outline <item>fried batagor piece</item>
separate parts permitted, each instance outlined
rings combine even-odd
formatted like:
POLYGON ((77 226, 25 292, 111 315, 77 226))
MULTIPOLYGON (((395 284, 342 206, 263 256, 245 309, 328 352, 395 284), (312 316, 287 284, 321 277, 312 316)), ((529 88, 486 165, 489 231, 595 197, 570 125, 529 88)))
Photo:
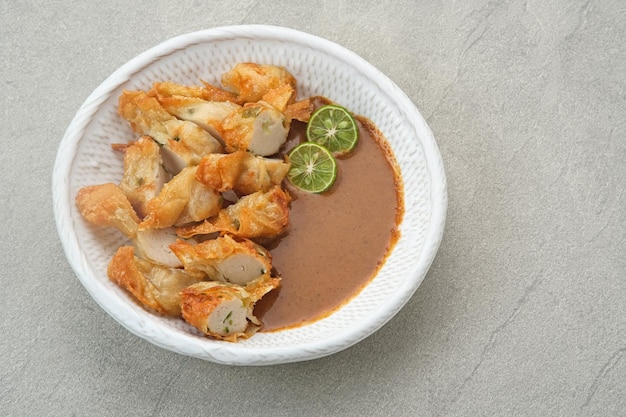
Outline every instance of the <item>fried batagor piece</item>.
POLYGON ((258 102, 269 92, 285 85, 291 86, 295 92, 296 88, 296 79, 284 67, 269 65, 262 65, 254 63, 239 63, 229 71, 223 74, 221 78, 222 84, 226 89, 235 93, 242 102, 258 102))
POLYGON ((127 197, 118 186, 112 183, 105 183, 105 184, 89 186, 80 189, 77 194, 76 199, 76 203, 80 213, 90 223, 98 226, 113 227, 117 229, 130 239, 135 238, 140 220, 127 197))
POLYGON ((244 104, 234 93, 224 90, 209 83, 205 81, 201 80, 203 85, 203 89, 206 95, 204 99, 208 101, 230 101, 240 105, 244 104))
POLYGON ((221 210, 217 217, 208 219, 198 224, 177 228, 177 234, 185 239, 197 235, 204 235, 219 232, 228 233, 237 237, 263 241, 274 238, 282 233, 287 227, 289 223, 289 212, 290 196, 279 186, 275 186, 266 192, 260 191, 240 198, 237 202, 221 210))
POLYGON ((294 103, 296 96, 296 92, 294 88, 289 84, 285 84, 275 89, 271 90, 264 95, 260 101, 264 102, 269 104, 281 112, 285 113, 288 106, 294 103))
POLYGON ((217 339, 232 342, 248 338, 256 332, 261 324, 253 312, 255 303, 267 293, 280 286, 280 278, 272 278, 269 274, 265 274, 244 287, 234 284, 211 281, 203 281, 185 288, 181 293, 181 306, 183 319, 206 335, 217 339))
POLYGON ((153 87, 147 94, 155 96, 160 100, 161 100, 167 97, 177 96, 192 97, 199 98, 206 101, 213 101, 220 102, 229 101, 238 104, 242 104, 234 93, 221 89, 206 82, 201 80, 202 86, 191 85, 193 86, 178 84, 170 81, 153 83, 153 87))
POLYGON ((179 172, 186 166, 193 166, 198 164, 202 157, 209 154, 222 152, 223 148, 221 144, 215 137, 195 123, 176 119, 165 122, 164 123, 168 133, 171 137, 161 149, 165 165, 170 173, 175 174, 179 172))
POLYGON ((124 155, 124 173, 121 181, 119 187, 126 196, 139 216, 143 218, 147 214, 146 209, 147 202, 156 197, 163 186, 169 180, 169 176, 163 167, 159 146, 151 137, 144 135, 138 140, 130 144, 125 148, 124 155))
POLYGON ((197 166, 185 168, 164 185, 158 196, 147 203, 147 215, 139 226, 140 229, 163 228, 201 221, 218 214, 221 208, 222 202, 221 194, 196 180, 197 166))
POLYGON ((163 108, 170 114, 182 120, 195 123, 202 128, 215 137, 220 138, 220 128, 223 121, 230 113, 240 108, 238 104, 228 101, 208 101, 197 97, 193 97, 174 95, 175 96, 160 97, 158 101, 163 108))
POLYGON ((270 272, 272 267, 270 253, 263 247, 247 239, 234 239, 229 235, 225 235, 196 244, 180 240, 170 246, 171 250, 180 259, 186 271, 195 272, 202 271, 212 280, 244 285, 261 276, 270 272))
POLYGON ((310 97, 302 100, 287 105, 285 113, 288 118, 297 120, 306 123, 308 122, 314 110, 314 105, 310 97))
POLYGON ((107 271, 110 280, 129 291, 141 304, 158 312, 169 316, 180 317, 181 313, 180 305, 181 301, 180 293, 183 289, 199 282, 205 278, 204 274, 191 272, 180 269, 158 265, 135 256, 133 246, 121 246, 109 263, 107 271))
MULTIPOLYGON (((177 119, 163 108, 157 99, 141 91, 124 91, 120 97, 118 112, 127 121, 135 132, 152 137, 154 140, 179 159, 178 164, 194 165, 203 155, 214 152, 221 152, 223 146, 216 138, 196 124, 186 121, 177 119)), ((181 169, 174 169, 175 173, 181 169)))
POLYGON ((199 181, 220 192, 232 190, 241 195, 251 194, 258 191, 268 191, 272 186, 280 185, 289 171, 290 163, 281 159, 273 159, 256 156, 249 152, 239 150, 229 154, 212 154, 204 156, 198 166, 196 177, 199 181))
MULTIPOLYGON (((221 152, 222 146, 218 139, 198 125, 186 120, 179 120, 174 116, 166 111, 158 100, 142 91, 126 91, 120 96, 118 112, 127 121, 135 132, 152 137, 155 141, 179 159, 178 164, 187 165, 197 164, 200 158, 206 154, 216 152, 221 152)), ((173 168, 176 174, 180 169, 179 165, 179 169, 173 168)))
POLYGON ((168 133, 163 123, 171 120, 175 120, 175 117, 168 113, 159 103, 154 97, 150 97, 144 91, 132 91, 124 90, 119 99, 118 112, 121 117, 129 122, 132 130, 137 133, 150 136, 160 144, 164 146, 171 137, 168 133))
POLYGON ((136 251, 139 257, 160 265, 175 268, 182 268, 183 266, 178 258, 171 249, 170 246, 180 240, 174 227, 159 229, 152 229, 138 230, 136 238, 133 242, 136 251))
POLYGON ((328 104, 336 104, 324 96, 312 96, 307 98, 288 104, 285 113, 287 117, 293 120, 297 120, 302 122, 307 123, 316 109, 328 104))
POLYGON ((282 145, 286 142, 291 122, 284 114, 269 104, 261 101, 256 103, 248 103, 239 109, 229 114, 222 122, 220 133, 227 152, 233 152, 239 150, 249 151, 260 156, 269 156, 277 153, 282 145))

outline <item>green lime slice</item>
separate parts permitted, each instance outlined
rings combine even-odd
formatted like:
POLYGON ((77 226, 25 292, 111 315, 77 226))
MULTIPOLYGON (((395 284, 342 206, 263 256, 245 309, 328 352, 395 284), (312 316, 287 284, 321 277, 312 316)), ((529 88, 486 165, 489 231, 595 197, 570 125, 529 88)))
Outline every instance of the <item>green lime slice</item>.
POLYGON ((303 142, 291 150, 288 155, 291 165, 287 177, 294 186, 304 191, 315 193, 320 193, 329 189, 335 181, 337 174, 337 163, 334 157, 330 151, 322 146, 312 142, 303 142))
POLYGON ((326 147, 329 150, 336 156, 342 155, 352 150, 356 145, 358 141, 358 127, 355 120, 349 111, 341 106, 333 105, 326 105, 321 107, 312 114, 308 123, 306 132, 308 140, 326 147))

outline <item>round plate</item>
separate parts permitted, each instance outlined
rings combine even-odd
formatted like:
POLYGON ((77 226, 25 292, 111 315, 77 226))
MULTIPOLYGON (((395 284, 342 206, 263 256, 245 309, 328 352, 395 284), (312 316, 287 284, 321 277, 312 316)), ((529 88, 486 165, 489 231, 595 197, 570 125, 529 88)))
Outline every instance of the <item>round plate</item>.
POLYGON ((60 239, 69 262, 85 288, 102 308, 129 331, 165 349, 218 363, 238 365, 264 365, 310 360, 340 351, 360 341, 377 330, 395 315, 411 297, 424 278, 434 258, 443 234, 447 203, 445 174, 440 154, 432 134, 424 119, 408 98, 392 81, 366 61, 347 49, 327 40, 291 29, 270 26, 248 25, 214 28, 175 37, 139 55, 121 67, 102 83, 85 101, 70 124, 59 146, 53 173, 53 191, 55 218, 60 239), (78 213, 74 201, 80 187, 108 182, 118 183, 123 173, 123 160, 111 153, 111 143, 126 143, 136 137, 117 113, 118 98, 123 89, 149 89, 153 81, 168 80, 184 84, 197 84, 200 79, 219 86, 221 74, 241 61, 284 66, 297 78, 299 98, 316 95, 323 95, 372 120, 386 137, 397 159, 403 181, 406 212, 399 227, 401 236, 379 273, 356 297, 330 316, 306 326, 277 332, 261 333, 238 343, 218 341, 201 336, 182 320, 163 317, 147 312, 123 290, 109 280, 106 273, 108 263, 117 248, 127 242, 116 230, 91 228, 78 213))

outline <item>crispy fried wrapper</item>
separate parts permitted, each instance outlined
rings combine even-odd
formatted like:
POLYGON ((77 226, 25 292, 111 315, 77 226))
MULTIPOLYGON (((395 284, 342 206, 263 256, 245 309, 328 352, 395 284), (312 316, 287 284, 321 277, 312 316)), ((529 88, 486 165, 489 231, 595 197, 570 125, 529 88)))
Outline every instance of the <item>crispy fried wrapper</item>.
POLYGON ((278 89, 286 85, 290 86, 294 91, 293 95, 296 96, 296 79, 284 67, 269 65, 262 65, 254 63, 239 63, 230 70, 223 74, 221 81, 225 88, 235 93, 241 102, 256 102, 262 100, 264 96, 273 90, 278 89))
POLYGON ((263 247, 248 239, 234 238, 229 235, 225 235, 196 244, 186 241, 180 240, 170 245, 172 252, 179 258, 185 269, 191 272, 201 271, 213 280, 245 285, 272 270, 272 259, 270 253, 263 247))
POLYGON ((76 203, 80 213, 90 223, 98 226, 113 227, 117 229, 131 239, 135 237, 138 229, 139 219, 134 209, 126 196, 118 186, 112 183, 105 183, 105 184, 89 186, 80 189, 77 194, 76 199, 76 203))
POLYGON ((196 176, 197 166, 185 168, 164 185, 158 196, 150 201, 147 205, 147 215, 140 225, 140 229, 163 228, 199 221, 217 215, 221 209, 222 197, 218 192, 197 181, 196 176))
POLYGON ((181 300, 180 293, 183 289, 199 282, 205 278, 204 274, 196 272, 191 272, 180 269, 167 267, 155 264, 135 256, 134 248, 130 246, 124 246, 119 248, 109 263, 107 271, 110 280, 129 291, 139 303, 162 314, 179 318, 181 311, 180 304, 181 300))
POLYGON ((181 306, 183 319, 206 335, 217 339, 232 342, 251 337, 259 328, 261 323, 254 315, 253 311, 255 303, 267 293, 280 286, 280 279, 266 274, 253 281, 248 285, 243 287, 235 284, 205 281, 187 287, 181 293, 181 306))
POLYGON ((267 191, 272 187, 281 184, 289 170, 290 164, 287 160, 259 157, 245 151, 237 151, 229 154, 212 154, 204 156, 199 164, 196 177, 199 181, 220 192, 232 190, 241 195, 251 194, 258 191, 267 191))
POLYGON ((289 207, 291 200, 290 196, 279 186, 275 186, 266 192, 258 192, 242 197, 235 203, 221 210, 215 218, 208 219, 201 223, 177 228, 177 234, 182 237, 187 238, 197 235, 211 234, 216 232, 227 233, 238 237, 256 240, 267 240, 277 237, 285 231, 289 224, 289 207))

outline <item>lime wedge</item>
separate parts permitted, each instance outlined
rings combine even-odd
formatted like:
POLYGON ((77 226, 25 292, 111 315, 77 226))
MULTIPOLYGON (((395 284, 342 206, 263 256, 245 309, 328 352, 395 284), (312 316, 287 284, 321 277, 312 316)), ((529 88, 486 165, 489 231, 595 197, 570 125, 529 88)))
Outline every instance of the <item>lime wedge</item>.
POLYGON ((348 110, 340 106, 334 105, 326 105, 321 107, 312 114, 308 123, 306 132, 308 140, 318 144, 324 146, 335 155, 340 156, 352 150, 356 145, 358 141, 358 127, 354 118, 348 110))
POLYGON ((329 189, 335 181, 337 174, 337 163, 334 157, 330 151, 322 146, 312 142, 303 142, 291 150, 288 155, 291 165, 290 169, 287 175, 288 180, 296 187, 304 191, 315 193, 320 193, 329 189))

